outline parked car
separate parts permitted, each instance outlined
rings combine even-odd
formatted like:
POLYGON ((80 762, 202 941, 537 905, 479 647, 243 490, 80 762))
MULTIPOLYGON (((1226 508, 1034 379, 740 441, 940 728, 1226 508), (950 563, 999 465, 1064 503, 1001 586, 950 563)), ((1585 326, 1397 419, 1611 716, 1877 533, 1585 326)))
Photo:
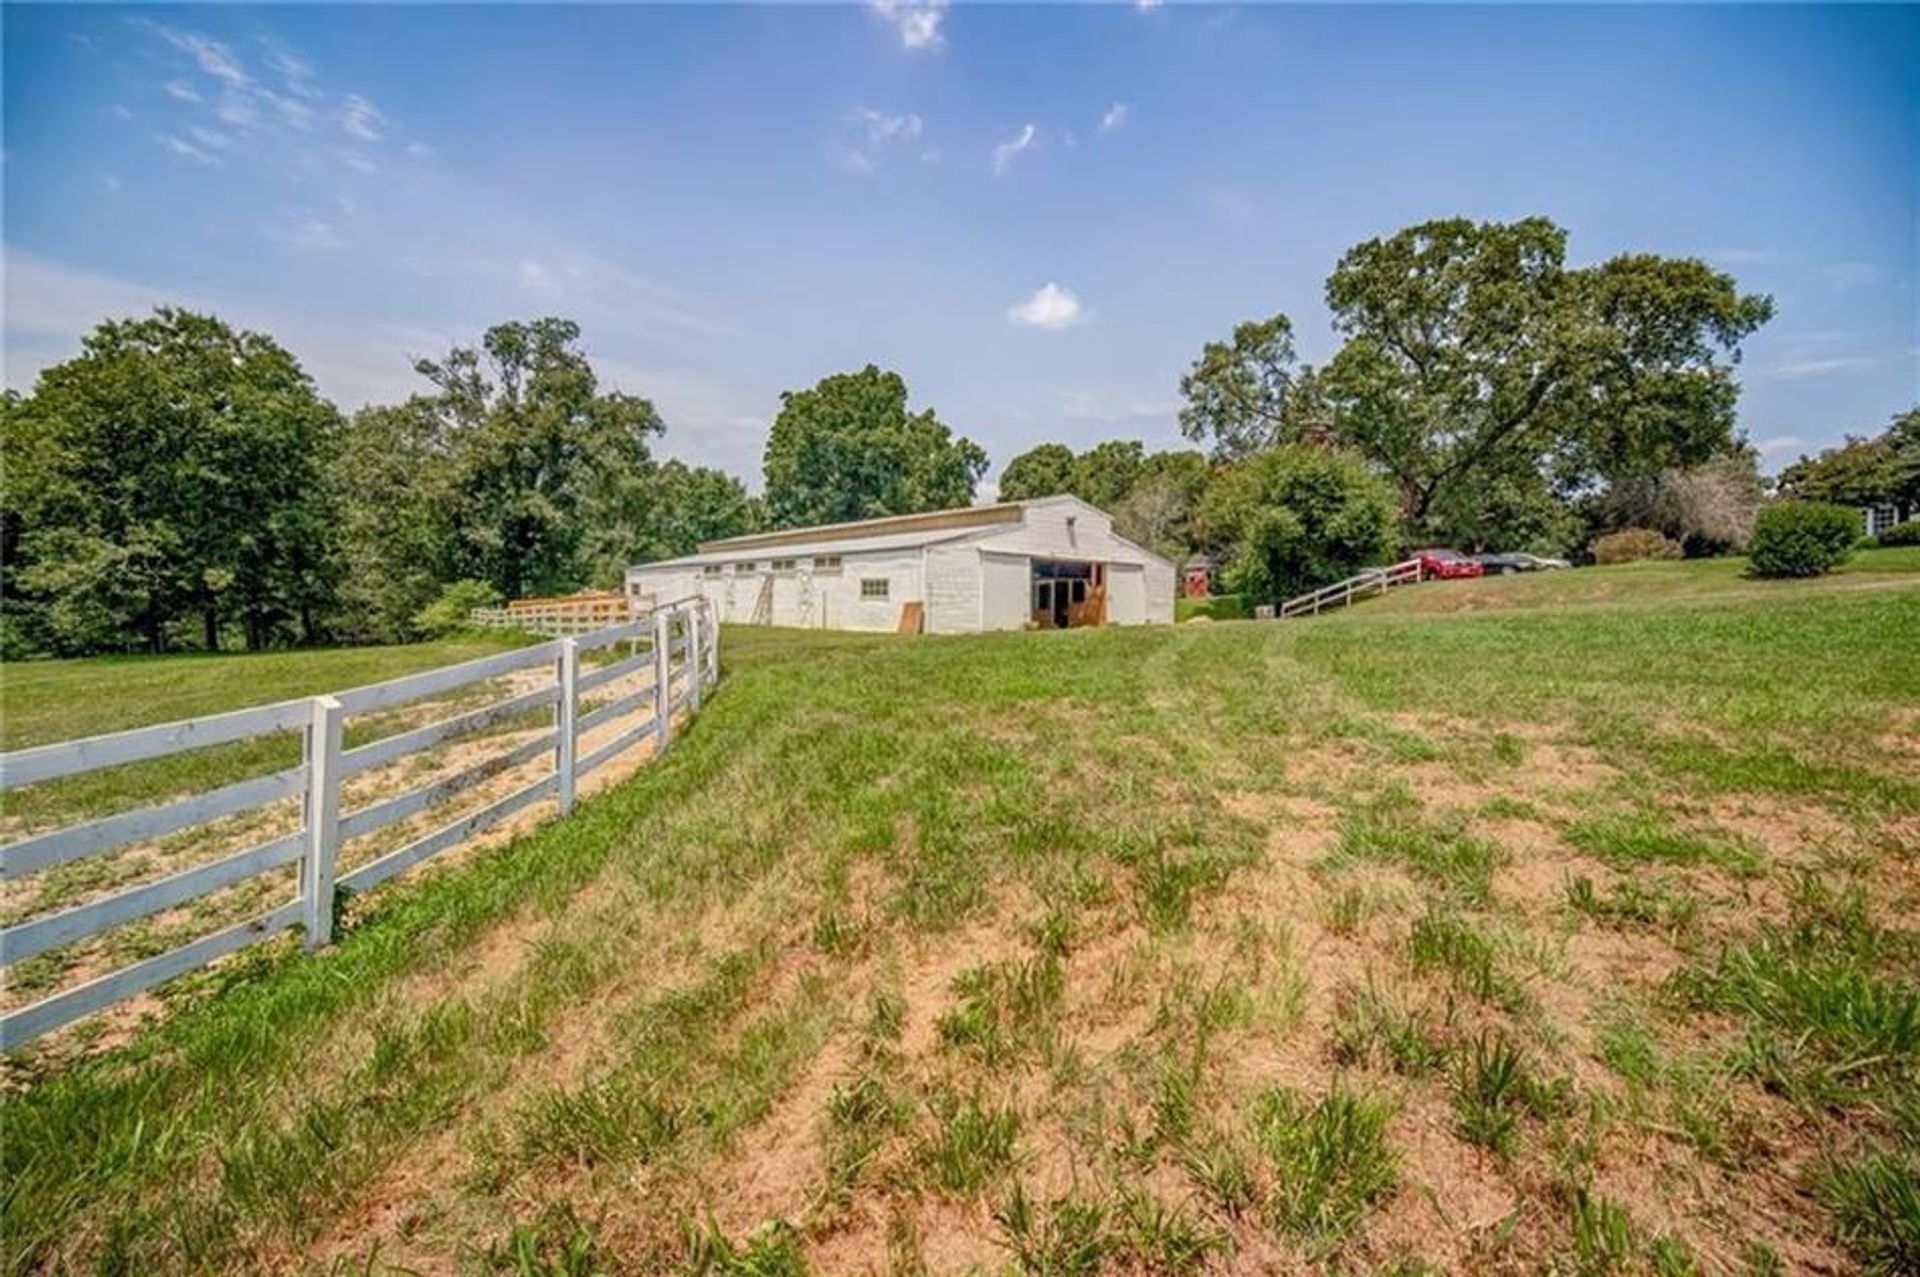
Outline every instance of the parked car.
POLYGON ((1562 568, 1570 566, 1566 560, 1539 556, 1523 552, 1481 554, 1473 556, 1487 575, 1497 575, 1562 568))
POLYGON ((1423 577, 1446 579, 1471 578, 1481 577, 1485 571, 1480 563, 1452 549, 1439 547, 1417 549, 1412 555, 1420 562, 1423 577))

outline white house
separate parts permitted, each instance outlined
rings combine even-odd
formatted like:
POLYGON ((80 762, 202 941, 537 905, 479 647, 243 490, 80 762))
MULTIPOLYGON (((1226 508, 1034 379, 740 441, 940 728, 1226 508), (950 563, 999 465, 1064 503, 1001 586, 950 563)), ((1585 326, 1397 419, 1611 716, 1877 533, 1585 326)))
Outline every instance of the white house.
POLYGON ((953 633, 1078 625, 1172 623, 1175 574, 1172 562, 1115 534, 1108 514, 1073 496, 1054 497, 750 535, 704 543, 697 554, 628 568, 626 592, 641 608, 703 593, 723 621, 817 628, 953 633))

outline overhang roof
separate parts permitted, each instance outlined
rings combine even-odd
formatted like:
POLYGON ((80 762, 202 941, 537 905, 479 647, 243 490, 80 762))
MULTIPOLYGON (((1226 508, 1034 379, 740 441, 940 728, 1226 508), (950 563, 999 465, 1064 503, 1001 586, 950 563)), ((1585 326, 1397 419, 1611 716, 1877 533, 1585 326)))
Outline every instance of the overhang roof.
MULTIPOLYGON (((976 526, 944 529, 907 531, 877 536, 845 535, 809 540, 784 541, 775 545, 757 546, 736 545, 735 541, 711 542, 697 554, 636 565, 634 571, 695 567, 745 561, 763 562, 775 558, 798 558, 826 554, 851 554, 906 549, 968 538, 980 532, 976 526)), ((816 533, 830 531, 823 528, 808 530, 816 533)))
POLYGON ((899 533, 945 531, 955 529, 975 529, 1020 521, 1024 512, 1022 502, 1006 502, 991 505, 973 506, 757 533, 701 543, 700 554, 781 548, 804 543, 876 538, 899 533))

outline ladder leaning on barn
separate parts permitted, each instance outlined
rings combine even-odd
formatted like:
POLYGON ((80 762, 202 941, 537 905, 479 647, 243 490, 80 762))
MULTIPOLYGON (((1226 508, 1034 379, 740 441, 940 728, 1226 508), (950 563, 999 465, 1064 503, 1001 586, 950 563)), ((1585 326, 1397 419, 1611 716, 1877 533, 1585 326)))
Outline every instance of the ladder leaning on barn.
POLYGON ((1324 609, 1343 606, 1366 594, 1383 594, 1395 586, 1420 583, 1422 576, 1421 560, 1409 559, 1384 568, 1371 569, 1314 591, 1290 599, 1281 604, 1277 614, 1281 619, 1317 614, 1324 609))

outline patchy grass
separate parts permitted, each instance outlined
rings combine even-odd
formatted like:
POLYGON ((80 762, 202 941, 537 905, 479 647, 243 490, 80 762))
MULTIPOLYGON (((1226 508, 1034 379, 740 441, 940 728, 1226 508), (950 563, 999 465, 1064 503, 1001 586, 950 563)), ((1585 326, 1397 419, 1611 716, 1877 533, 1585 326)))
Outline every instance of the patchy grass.
POLYGON ((8 1060, 0 1234, 8 1271, 526 1272, 1153 1271, 1912 1271, 1914 1262, 1920 786, 1910 741, 1920 697, 1920 555, 1893 555, 1812 584, 1749 583, 1733 564, 1681 564, 1428 586, 1313 622, 939 639, 729 630, 725 682, 667 758, 508 845, 402 879, 355 904, 337 946, 313 958, 270 946, 161 992, 151 1024, 85 1051, 58 1041, 8 1060))

